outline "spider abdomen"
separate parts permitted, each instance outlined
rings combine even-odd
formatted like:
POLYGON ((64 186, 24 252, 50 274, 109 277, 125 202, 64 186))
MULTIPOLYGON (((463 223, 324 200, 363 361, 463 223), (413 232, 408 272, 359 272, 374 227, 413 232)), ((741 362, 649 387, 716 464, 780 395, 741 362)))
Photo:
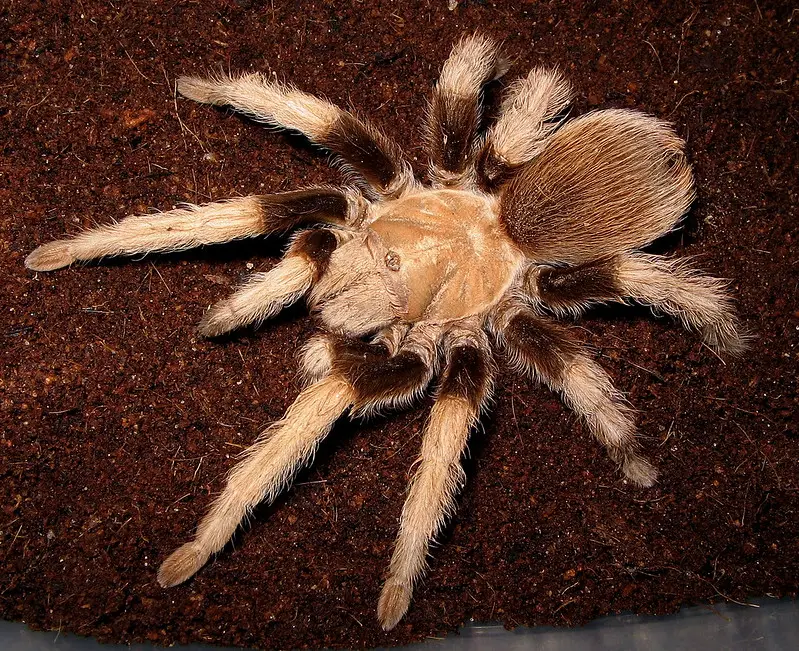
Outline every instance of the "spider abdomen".
POLYGON ((626 110, 606 110, 592 113, 566 123, 551 139, 541 154, 519 169, 503 191, 500 201, 500 221, 507 234, 535 262, 579 264, 643 247, 673 228, 688 209, 694 197, 691 167, 683 155, 683 142, 667 124, 644 114, 626 110))

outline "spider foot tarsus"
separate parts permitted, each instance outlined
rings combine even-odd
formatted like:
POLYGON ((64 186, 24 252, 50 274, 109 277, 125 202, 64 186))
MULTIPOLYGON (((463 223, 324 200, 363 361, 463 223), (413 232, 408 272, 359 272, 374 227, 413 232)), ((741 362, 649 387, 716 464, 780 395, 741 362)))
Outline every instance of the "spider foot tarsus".
POLYGON ((28 255, 24 262, 25 266, 33 271, 46 272, 56 270, 68 266, 76 261, 71 252, 69 240, 57 240, 40 246, 28 255))
POLYGON ((737 317, 728 312, 724 319, 705 325, 701 330, 703 341, 714 350, 719 353, 725 353, 737 357, 741 356, 748 349, 753 336, 742 327, 737 317))
POLYGON ((378 619, 384 631, 388 631, 393 629, 406 613, 410 604, 412 593, 411 588, 396 582, 388 581, 384 586, 381 592, 377 609, 378 619))
POLYGON ((209 555, 204 553, 199 545, 194 542, 190 542, 183 545, 173 552, 161 565, 157 574, 158 583, 164 588, 168 588, 181 584, 190 578, 207 562, 209 555))
POLYGON ((227 333, 237 327, 237 315, 231 299, 225 299, 214 304, 203 317, 197 327, 197 331, 202 337, 209 338, 218 337, 227 333))
POLYGON ((657 470, 644 458, 636 454, 628 454, 622 462, 621 467, 623 473, 628 480, 640 487, 648 488, 652 486, 656 483, 658 474, 657 470))
POLYGON ((211 80, 201 78, 192 76, 182 76, 177 79, 176 86, 177 91, 181 96, 199 103, 210 104, 217 104, 219 99, 217 89, 219 84, 211 80))

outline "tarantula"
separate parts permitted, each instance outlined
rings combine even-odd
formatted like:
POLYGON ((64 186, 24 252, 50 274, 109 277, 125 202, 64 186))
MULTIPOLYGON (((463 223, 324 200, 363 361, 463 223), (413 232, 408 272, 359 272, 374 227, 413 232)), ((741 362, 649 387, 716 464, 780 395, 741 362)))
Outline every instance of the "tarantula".
POLYGON ((483 86, 503 75, 508 67, 493 39, 474 34, 454 46, 433 90, 425 128, 430 159, 428 186, 417 182, 401 147, 368 122, 321 99, 257 73, 209 78, 181 77, 176 84, 180 95, 199 102, 232 108, 256 120, 301 133, 335 154, 354 180, 352 187, 316 187, 266 196, 250 196, 125 219, 38 247, 25 261, 30 270, 48 271, 96 258, 178 250, 300 228, 281 261, 268 272, 258 273, 205 314, 198 331, 209 338, 264 320, 305 295, 327 330, 304 347, 302 366, 308 383, 283 417, 260 436, 231 471, 226 486, 199 525, 196 536, 163 561, 156 578, 164 588, 185 582, 225 545, 256 504, 274 499, 347 409, 354 417, 409 404, 439 378, 417 465, 402 513, 398 537, 378 605, 378 618, 384 630, 392 629, 408 610, 414 585, 424 572, 430 544, 451 511, 464 477, 460 462, 470 432, 491 397, 497 350, 504 351, 511 366, 550 386, 578 414, 632 484, 647 487, 655 483, 656 471, 639 453, 631 410, 608 376, 557 317, 579 315, 593 303, 636 301, 679 319, 685 327, 698 330, 711 348, 737 353, 744 343, 723 281, 700 274, 683 262, 638 251, 677 226, 694 199, 691 167, 683 154, 683 142, 665 122, 632 110, 599 110, 568 121, 563 118, 574 91, 558 70, 537 68, 508 87, 497 121, 483 133, 480 128, 483 86))

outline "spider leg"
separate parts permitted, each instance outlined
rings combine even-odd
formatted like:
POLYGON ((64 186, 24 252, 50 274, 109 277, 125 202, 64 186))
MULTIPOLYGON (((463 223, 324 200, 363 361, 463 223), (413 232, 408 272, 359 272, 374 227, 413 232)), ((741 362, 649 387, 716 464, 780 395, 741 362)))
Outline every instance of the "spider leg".
POLYGON ((372 344, 356 338, 339 335, 324 334, 313 338, 304 348, 301 367, 307 381, 316 381, 330 374, 339 375, 346 378, 356 393, 352 410, 355 416, 371 415, 386 408, 401 408, 418 398, 427 387, 438 367, 438 354, 437 343, 440 327, 409 327, 403 324, 396 324, 380 331, 372 344))
POLYGON ((356 393, 352 411, 357 416, 371 415, 387 408, 401 408, 407 406, 424 392, 438 367, 437 335, 440 330, 436 327, 417 327, 410 330, 396 350, 392 353, 391 333, 385 331, 377 337, 378 344, 368 344, 352 338, 337 336, 330 337, 332 352, 332 372, 346 377, 356 393))
POLYGON ((489 188, 495 188, 508 178, 514 169, 530 161, 541 152, 548 138, 562 123, 558 118, 570 104, 574 95, 572 87, 557 69, 539 68, 532 69, 527 77, 515 81, 510 87, 502 103, 498 120, 489 130, 477 161, 477 172, 481 183, 489 188))
POLYGON ((464 38, 455 46, 443 67, 439 78, 433 90, 428 114, 427 137, 431 155, 430 174, 434 181, 445 186, 460 185, 465 181, 470 181, 474 171, 472 167, 480 115, 480 94, 485 84, 500 77, 507 71, 508 63, 500 56, 497 44, 491 39, 478 34, 464 38))
POLYGON ((226 487, 201 522, 194 539, 180 547, 165 560, 158 571, 158 581, 164 587, 171 587, 185 581, 200 569, 212 554, 221 550, 250 511, 263 500, 272 501, 289 482, 296 469, 311 458, 319 443, 329 432, 336 420, 351 406, 357 412, 367 412, 391 404, 403 404, 423 391, 435 368, 435 347, 431 339, 421 332, 391 357, 383 344, 367 344, 357 340, 333 336, 318 337, 305 351, 306 366, 310 355, 320 379, 302 391, 281 420, 271 426, 244 454, 244 459, 231 470, 226 487))
POLYGON ((326 270, 331 255, 341 239, 347 237, 348 232, 320 229, 304 231, 295 239, 285 257, 269 271, 252 275, 243 286, 227 298, 217 303, 205 314, 198 328, 200 334, 205 337, 215 337, 246 325, 261 322, 276 315, 284 308, 301 298, 326 270))
POLYGON ((566 328, 538 314, 519 301, 509 300, 498 307, 493 324, 499 342, 505 345, 512 365, 521 372, 530 374, 560 393, 565 403, 586 422, 590 431, 607 449, 610 457, 620 465, 625 476, 635 484, 647 487, 653 485, 657 475, 656 471, 639 453, 631 411, 605 371, 587 356, 582 346, 574 339, 566 328))
POLYGON ((733 310, 726 281, 703 274, 690 267, 687 261, 640 253, 631 253, 573 267, 538 267, 527 277, 526 288, 530 295, 539 299, 557 314, 580 314, 592 303, 632 299, 680 320, 685 328, 699 331, 707 344, 716 350, 739 355, 746 347, 747 339, 733 310))
MULTIPOLYGON (((301 354, 301 373, 305 383, 317 382, 331 372, 333 364, 333 358, 336 348, 336 342, 334 336, 325 334, 313 337, 304 347, 301 354)), ((373 343, 383 345, 390 356, 394 356, 399 352, 399 348, 410 328, 408 324, 396 323, 382 330, 374 339, 373 343)), ((435 352, 435 342, 429 352, 423 356, 433 368, 433 373, 437 363, 435 352)), ((363 341, 351 339, 358 346, 363 346, 363 341)), ((371 351, 379 352, 372 346, 371 351)), ((345 339, 339 336, 339 340, 345 339)), ((425 387, 419 387, 420 391, 425 387)))
POLYGON ((71 238, 54 241, 38 247, 25 260, 26 267, 37 271, 51 271, 77 262, 110 256, 176 251, 289 229, 303 224, 324 222, 341 225, 358 222, 365 213, 367 204, 361 195, 352 190, 321 187, 264 196, 250 196, 201 205, 190 205, 162 213, 129 216, 116 223, 99 226, 71 238))
POLYGON ((493 374, 490 349, 484 333, 460 335, 451 339, 447 352, 447 359, 438 396, 425 431, 418 468, 411 482, 409 492, 402 512, 400 530, 390 564, 388 577, 382 589, 378 605, 378 618, 384 630, 391 630, 407 611, 415 583, 424 572, 430 543, 454 508, 455 495, 464 482, 465 478, 460 462, 469 434, 490 394, 493 374))
POLYGON ((222 549, 252 508, 264 500, 272 501, 287 484, 296 469, 311 458, 319 443, 328 433, 337 419, 343 414, 354 398, 352 387, 341 377, 332 375, 306 388, 289 408, 283 418, 264 432, 256 443, 245 451, 243 460, 235 466, 228 477, 227 485, 200 523, 194 539, 180 547, 163 562, 158 571, 158 580, 161 586, 170 587, 184 582, 199 570, 212 554, 222 549))
POLYGON ((346 166, 364 178, 379 195, 386 197, 396 197, 409 187, 415 185, 412 169, 399 146, 374 126, 324 100, 298 90, 294 87, 271 81, 262 73, 252 73, 233 77, 222 75, 206 79, 194 77, 180 77, 176 86, 181 95, 198 102, 220 106, 226 105, 255 119, 276 126, 301 132, 312 141, 338 154, 346 166))

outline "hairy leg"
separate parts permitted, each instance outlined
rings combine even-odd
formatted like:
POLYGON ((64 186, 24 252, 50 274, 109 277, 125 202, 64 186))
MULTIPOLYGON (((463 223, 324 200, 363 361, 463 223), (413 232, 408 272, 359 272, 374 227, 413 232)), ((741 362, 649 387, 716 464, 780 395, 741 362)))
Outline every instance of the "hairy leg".
POLYGON ((389 575, 383 587, 378 605, 378 618, 384 630, 391 630, 405 614, 409 606, 414 585, 424 571, 430 543, 454 508, 455 495, 466 479, 459 461, 466 447, 468 436, 490 394, 493 373, 490 349, 484 333, 457 334, 448 343, 447 359, 439 393, 424 434, 419 464, 412 481, 402 514, 399 534, 389 568, 389 575))
POLYGON ((221 550, 250 511, 263 500, 272 501, 288 483, 298 467, 309 460, 320 442, 328 433, 335 422, 351 404, 354 396, 351 385, 338 376, 330 376, 305 389, 288 410, 283 419, 271 426, 245 453, 244 459, 230 473, 226 487, 201 522, 194 539, 180 547, 165 560, 158 571, 158 580, 161 586, 170 587, 184 582, 199 570, 212 554, 221 550))
POLYGON ((651 486, 656 480, 657 472, 638 452, 635 428, 631 415, 631 411, 605 371, 586 355, 582 347, 564 327, 537 314, 520 302, 511 300, 499 306, 493 324, 498 339, 506 348, 512 365, 522 372, 530 374, 561 394, 565 403, 586 422, 590 431, 607 449, 610 457, 619 464, 625 476, 639 486, 651 486))
POLYGON ((517 80, 511 85, 502 104, 499 118, 489 131, 480 153, 477 165, 479 181, 488 188, 495 188, 508 178, 514 169, 530 161, 541 152, 548 138, 562 123, 558 118, 573 100, 573 89, 557 69, 534 68, 525 78, 517 80))
POLYGON ((326 101, 300 91, 294 87, 269 80, 263 73, 251 73, 234 77, 220 76, 204 79, 193 77, 178 78, 178 90, 183 96, 198 102, 220 106, 227 105, 259 121, 301 132, 314 142, 338 154, 346 165, 363 177, 378 194, 385 197, 394 197, 415 184, 411 167, 399 146, 375 127, 326 101))
POLYGON ((332 373, 346 378, 354 390, 353 413, 357 415, 369 415, 387 408, 398 408, 405 407, 424 392, 438 367, 437 341, 439 334, 439 328, 415 327, 398 338, 396 329, 388 328, 377 335, 375 343, 368 343, 354 338, 337 335, 322 335, 311 340, 303 352, 303 371, 307 379, 312 380, 332 373))
POLYGON ((308 223, 329 223, 338 224, 357 223, 365 215, 367 203, 356 191, 323 187, 309 189, 264 196, 249 196, 197 206, 191 205, 161 213, 130 216, 118 222, 101 226, 84 232, 72 238, 59 240, 38 247, 25 260, 26 267, 37 271, 51 271, 74 263, 110 256, 176 251, 268 233, 283 231, 308 223))
POLYGON ((319 379, 303 390, 282 419, 270 427, 244 454, 244 458, 230 473, 226 487, 201 522, 194 539, 179 548, 164 561, 158 572, 158 581, 164 587, 170 587, 186 581, 201 568, 212 554, 221 550, 250 511, 263 500, 272 501, 289 482, 297 468, 310 459, 319 443, 329 432, 335 422, 350 406, 359 411, 371 411, 386 405, 405 402, 422 391, 429 381, 434 369, 428 364, 431 342, 423 336, 393 357, 389 355, 384 346, 330 336, 318 339, 305 350, 305 363, 318 371, 319 379))
MULTIPOLYGON (((326 334, 313 337, 303 348, 301 355, 301 373, 305 384, 315 382, 329 374, 332 369, 336 337, 326 334)), ((410 325, 398 323, 381 330, 374 338, 373 345, 383 347, 390 357, 398 353, 401 344, 410 329, 410 325)), ((376 348, 372 350, 379 352, 376 348)))
POLYGON ((453 49, 443 67, 438 81, 433 90, 428 118, 427 135, 431 156, 431 177, 441 185, 461 185, 465 182, 471 182, 473 158, 480 116, 480 94, 485 84, 503 75, 507 69, 507 62, 500 57, 497 45, 492 39, 477 35, 462 39, 453 49))
POLYGON ((267 272, 255 274, 231 296, 215 304, 204 316, 199 326, 200 335, 207 337, 214 337, 250 324, 257 324, 276 315, 284 308, 302 297, 326 270, 330 257, 340 238, 349 236, 349 233, 322 229, 302 232, 295 240, 283 260, 267 272))
POLYGON ((526 287, 529 293, 557 313, 579 314, 593 303, 631 299, 678 319, 686 328, 699 331, 707 344, 718 351, 739 354, 745 350, 747 339, 734 312, 726 281, 702 274, 691 267, 687 260, 672 259, 635 252, 573 267, 535 267, 527 280, 526 287))

